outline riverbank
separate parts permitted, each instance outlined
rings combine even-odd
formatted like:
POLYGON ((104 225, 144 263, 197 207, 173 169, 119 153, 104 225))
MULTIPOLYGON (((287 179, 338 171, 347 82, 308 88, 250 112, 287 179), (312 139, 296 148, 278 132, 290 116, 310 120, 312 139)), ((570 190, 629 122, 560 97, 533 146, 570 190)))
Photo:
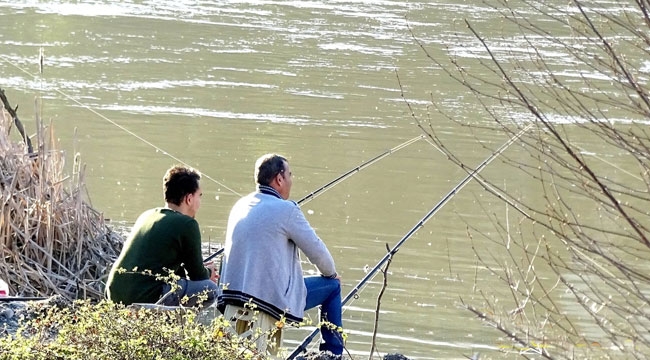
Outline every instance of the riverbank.
MULTIPOLYGON (((27 301, 0 299, 0 359, 108 359, 123 358, 140 359, 163 358, 188 359, 247 359, 256 352, 253 344, 234 335, 221 316, 208 318, 192 308, 159 312, 148 309, 127 308, 104 300, 104 285, 109 269, 117 257, 130 229, 122 227, 111 228, 104 220, 102 213, 93 209, 86 197, 83 169, 78 154, 75 158, 71 177, 64 172, 65 154, 55 148, 53 127, 46 127, 37 119, 38 135, 34 146, 25 134, 19 119, 0 89, 5 108, 0 114, 0 189, 4 200, 1 215, 0 237, 4 243, 3 260, 0 264, 0 277, 9 283, 9 296, 44 299, 27 301), (10 131, 14 126, 20 129, 21 139, 13 139, 10 131)), ((327 353, 310 353, 296 359, 327 360, 337 358, 327 353)), ((203 253, 205 259, 220 248, 211 244, 204 244, 203 253)), ((385 359, 400 360, 407 358, 389 355, 385 359)))
MULTIPOLYGON (((188 359, 212 359, 216 358, 239 359, 250 359, 250 355, 255 354, 255 345, 232 334, 222 317, 205 317, 214 310, 201 312, 191 309, 181 309, 169 311, 154 311, 142 308, 128 308, 108 302, 93 304, 86 302, 70 302, 59 295, 39 301, 0 301, 0 359, 51 359, 53 354, 67 354, 63 359, 81 359, 81 355, 87 360, 124 358, 139 359, 149 359, 155 351, 165 354, 163 358, 188 359)), ((326 360, 353 359, 347 356, 339 357, 327 352, 309 352, 296 357, 296 360, 326 360)), ((399 354, 386 354, 383 360, 409 360, 406 356, 399 354)), ((256 359, 265 359, 257 354, 256 359)))

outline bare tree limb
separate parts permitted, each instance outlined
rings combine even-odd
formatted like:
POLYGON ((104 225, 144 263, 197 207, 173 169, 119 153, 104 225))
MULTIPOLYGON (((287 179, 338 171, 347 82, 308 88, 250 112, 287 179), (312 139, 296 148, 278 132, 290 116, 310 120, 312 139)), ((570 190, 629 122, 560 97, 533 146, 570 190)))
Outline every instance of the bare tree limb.
POLYGON ((15 125, 24 141, 27 146, 28 154, 33 153, 33 148, 31 143, 31 139, 25 134, 25 131, 21 121, 19 119, 17 113, 18 105, 14 108, 11 107, 5 93, 4 89, 0 89, 0 99, 3 103, 4 107, 9 113, 12 117, 15 125))

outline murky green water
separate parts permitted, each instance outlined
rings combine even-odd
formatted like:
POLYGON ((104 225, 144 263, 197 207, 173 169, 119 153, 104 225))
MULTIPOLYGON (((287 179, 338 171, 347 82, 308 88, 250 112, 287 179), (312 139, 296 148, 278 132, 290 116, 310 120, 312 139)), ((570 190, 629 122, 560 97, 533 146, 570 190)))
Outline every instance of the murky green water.
MULTIPOLYGON (((199 218, 205 241, 222 242, 228 210, 240 195, 253 190, 253 162, 262 153, 277 152, 289 156, 295 176, 292 198, 298 199, 352 168, 420 134, 401 95, 400 84, 418 116, 430 114, 436 131, 470 164, 478 164, 490 154, 476 140, 476 136, 494 149, 506 140, 472 132, 449 123, 427 107, 433 96, 460 120, 481 123, 480 107, 415 44, 408 27, 435 57, 480 58, 481 49, 460 46, 455 34, 464 29, 463 17, 499 33, 509 30, 494 11, 470 1, 227 1, 204 2, 164 1, 91 1, 78 3, 29 1, 0 2, 0 85, 14 104, 19 104, 23 122, 32 129, 34 97, 42 100, 42 118, 51 121, 70 162, 77 151, 86 165, 86 179, 92 204, 115 222, 132 222, 142 210, 162 204, 160 186, 161 175, 171 164, 182 161, 203 171, 205 196, 199 218), (39 73, 39 50, 44 50, 44 68, 39 73)), ((477 266, 466 233, 466 221, 481 228, 485 210, 476 204, 488 194, 471 182, 404 245, 391 263, 387 291, 381 303, 378 349, 381 353, 401 352, 414 359, 455 358, 497 350, 504 340, 457 306, 460 295, 469 299, 477 266)), ((394 245, 448 192, 465 176, 426 141, 415 142, 359 172, 302 207, 335 256, 347 291, 386 253, 386 244, 394 245)), ((368 357, 380 277, 375 278, 345 310, 344 321, 349 335, 348 347, 353 354, 368 357)), ((485 175, 513 189, 529 187, 497 161, 485 170, 485 175)), ((290 347, 309 332, 293 329, 285 342, 290 347)), ((492 212, 507 212, 495 200, 492 212)), ((495 281, 486 275, 478 277, 481 282, 495 281)))

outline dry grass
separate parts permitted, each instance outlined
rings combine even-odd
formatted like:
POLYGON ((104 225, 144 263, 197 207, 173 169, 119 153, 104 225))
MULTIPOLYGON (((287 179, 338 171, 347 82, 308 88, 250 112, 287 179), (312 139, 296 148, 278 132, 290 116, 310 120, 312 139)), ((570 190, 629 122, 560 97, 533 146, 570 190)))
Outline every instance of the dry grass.
POLYGON ((11 141, 11 130, 15 119, 0 105, 0 257, 0 277, 9 283, 11 295, 34 296, 44 296, 61 295, 69 299, 81 298, 98 299, 103 298, 104 278, 118 254, 123 240, 121 236, 106 226, 102 214, 94 210, 84 198, 85 191, 83 167, 76 156, 71 176, 64 175, 65 160, 64 153, 56 149, 52 125, 46 128, 37 116, 36 124, 37 132, 33 140, 36 144, 34 152, 30 154, 23 141, 11 141))

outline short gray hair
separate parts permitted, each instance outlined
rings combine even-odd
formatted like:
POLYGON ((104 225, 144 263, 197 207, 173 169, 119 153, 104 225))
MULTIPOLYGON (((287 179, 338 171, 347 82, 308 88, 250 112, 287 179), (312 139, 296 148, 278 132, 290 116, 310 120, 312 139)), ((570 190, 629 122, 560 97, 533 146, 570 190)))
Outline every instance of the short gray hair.
POLYGON ((284 162, 287 162, 287 159, 281 155, 269 153, 262 156, 256 161, 255 168, 255 172, 254 177, 257 184, 262 185, 269 186, 275 176, 284 171, 284 162))

